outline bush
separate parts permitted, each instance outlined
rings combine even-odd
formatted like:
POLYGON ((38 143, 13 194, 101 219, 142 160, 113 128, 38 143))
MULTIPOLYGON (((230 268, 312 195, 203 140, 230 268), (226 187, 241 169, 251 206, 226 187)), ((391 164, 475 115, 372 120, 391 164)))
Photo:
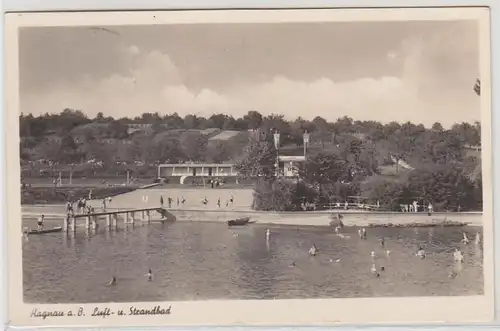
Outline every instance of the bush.
POLYGON ((296 184, 290 181, 281 179, 273 180, 266 180, 262 179, 257 181, 254 191, 252 208, 256 210, 269 211, 288 211, 296 209, 294 202, 296 194, 296 184))

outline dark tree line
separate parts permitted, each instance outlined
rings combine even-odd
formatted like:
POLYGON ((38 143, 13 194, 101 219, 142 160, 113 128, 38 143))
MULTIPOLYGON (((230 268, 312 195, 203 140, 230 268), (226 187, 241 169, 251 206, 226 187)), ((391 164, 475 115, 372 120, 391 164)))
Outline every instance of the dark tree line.
POLYGON ((161 115, 157 113, 146 113, 133 119, 127 118, 116 119, 99 114, 94 118, 88 118, 82 111, 66 109, 59 114, 20 115, 21 161, 31 164, 43 158, 53 164, 84 164, 90 160, 102 164, 102 169, 114 169, 119 164, 139 163, 149 167, 158 162, 232 162, 236 164, 241 176, 259 178, 255 195, 262 197, 261 203, 256 198, 255 207, 259 209, 286 209, 305 200, 324 203, 354 195, 362 195, 377 200, 386 207, 394 210, 399 204, 416 197, 433 202, 442 209, 475 209, 481 204, 480 150, 481 134, 481 123, 458 123, 447 129, 437 122, 428 128, 421 124, 392 122, 384 124, 374 121, 358 121, 345 116, 331 123, 318 116, 312 120, 300 118, 290 121, 277 113, 265 116, 254 110, 239 118, 223 114, 215 114, 207 118, 190 115, 181 117, 177 114, 161 115), (272 136, 277 130, 280 134, 279 151, 280 155, 301 155, 303 151, 303 133, 310 133, 306 164, 299 169, 301 181, 292 185, 288 181, 276 178, 276 151, 272 136), (228 140, 210 139, 225 129, 237 132, 228 140), (288 192, 286 198, 269 196, 270 192, 288 192))

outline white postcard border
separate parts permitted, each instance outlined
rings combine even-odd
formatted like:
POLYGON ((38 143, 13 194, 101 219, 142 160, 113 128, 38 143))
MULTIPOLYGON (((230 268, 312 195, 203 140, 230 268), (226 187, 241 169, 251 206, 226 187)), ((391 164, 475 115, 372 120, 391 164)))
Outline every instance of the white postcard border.
POLYGON ((7 198, 9 309, 10 324, 14 326, 132 326, 271 325, 321 325, 351 323, 466 323, 492 320, 494 308, 493 251, 492 152, 491 111, 490 64, 490 29, 488 9, 483 8, 467 9, 463 8, 437 9, 388 9, 332 10, 325 9, 311 10, 249 10, 150 12, 130 12, 7 14, 5 27, 6 63, 5 95, 6 103, 5 126, 6 130, 7 198), (477 19, 480 23, 480 31, 482 102, 482 155, 484 202, 484 255, 485 295, 479 296, 430 298, 426 297, 404 298, 261 300, 214 301, 108 304, 62 305, 35 305, 23 303, 20 222, 20 183, 18 118, 19 102, 18 48, 17 31, 19 27, 40 26, 179 24, 237 22, 278 22, 390 20, 423 20, 477 19), (109 308, 116 311, 122 309, 127 312, 130 306, 141 308, 150 308, 158 305, 164 308, 172 305, 171 315, 110 317, 104 318, 89 316, 95 307, 109 308), (30 318, 33 309, 71 311, 77 314, 80 306, 84 308, 86 316, 74 317, 30 318))

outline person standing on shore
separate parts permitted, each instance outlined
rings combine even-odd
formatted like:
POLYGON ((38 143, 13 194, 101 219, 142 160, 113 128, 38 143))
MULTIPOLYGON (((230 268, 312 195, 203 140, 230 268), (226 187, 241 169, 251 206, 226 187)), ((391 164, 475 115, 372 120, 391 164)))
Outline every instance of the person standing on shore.
POLYGON ((104 213, 106 211, 107 201, 105 197, 102 202, 103 208, 104 213))
POLYGON ((164 204, 164 201, 163 196, 160 196, 160 204, 162 208, 164 204))
POLYGON ((66 206, 68 214, 69 212, 70 214, 73 210, 73 203, 70 201, 68 201, 66 206))
POLYGON ((429 203, 428 206, 428 213, 431 214, 433 213, 433 207, 432 203, 429 203))
POLYGON ((221 206, 221 202, 220 197, 218 197, 217 201, 217 205, 219 209, 221 206))
POLYGON ((44 216, 42 213, 41 217, 38 218, 37 225, 38 231, 44 230, 43 229, 44 220, 44 216))

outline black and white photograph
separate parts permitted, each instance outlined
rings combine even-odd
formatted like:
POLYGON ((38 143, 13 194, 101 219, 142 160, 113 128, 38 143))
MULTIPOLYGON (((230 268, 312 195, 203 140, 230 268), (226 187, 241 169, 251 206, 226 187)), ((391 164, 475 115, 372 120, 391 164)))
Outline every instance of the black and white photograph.
POLYGON ((23 325, 53 325, 214 324, 289 324, 351 322, 452 321, 487 321, 493 317, 493 267, 491 129, 488 10, 478 8, 449 9, 200 11, 117 13, 64 13, 30 14, 7 17, 8 104, 7 127, 11 319, 23 325), (404 304, 407 312, 395 312, 404 304))

